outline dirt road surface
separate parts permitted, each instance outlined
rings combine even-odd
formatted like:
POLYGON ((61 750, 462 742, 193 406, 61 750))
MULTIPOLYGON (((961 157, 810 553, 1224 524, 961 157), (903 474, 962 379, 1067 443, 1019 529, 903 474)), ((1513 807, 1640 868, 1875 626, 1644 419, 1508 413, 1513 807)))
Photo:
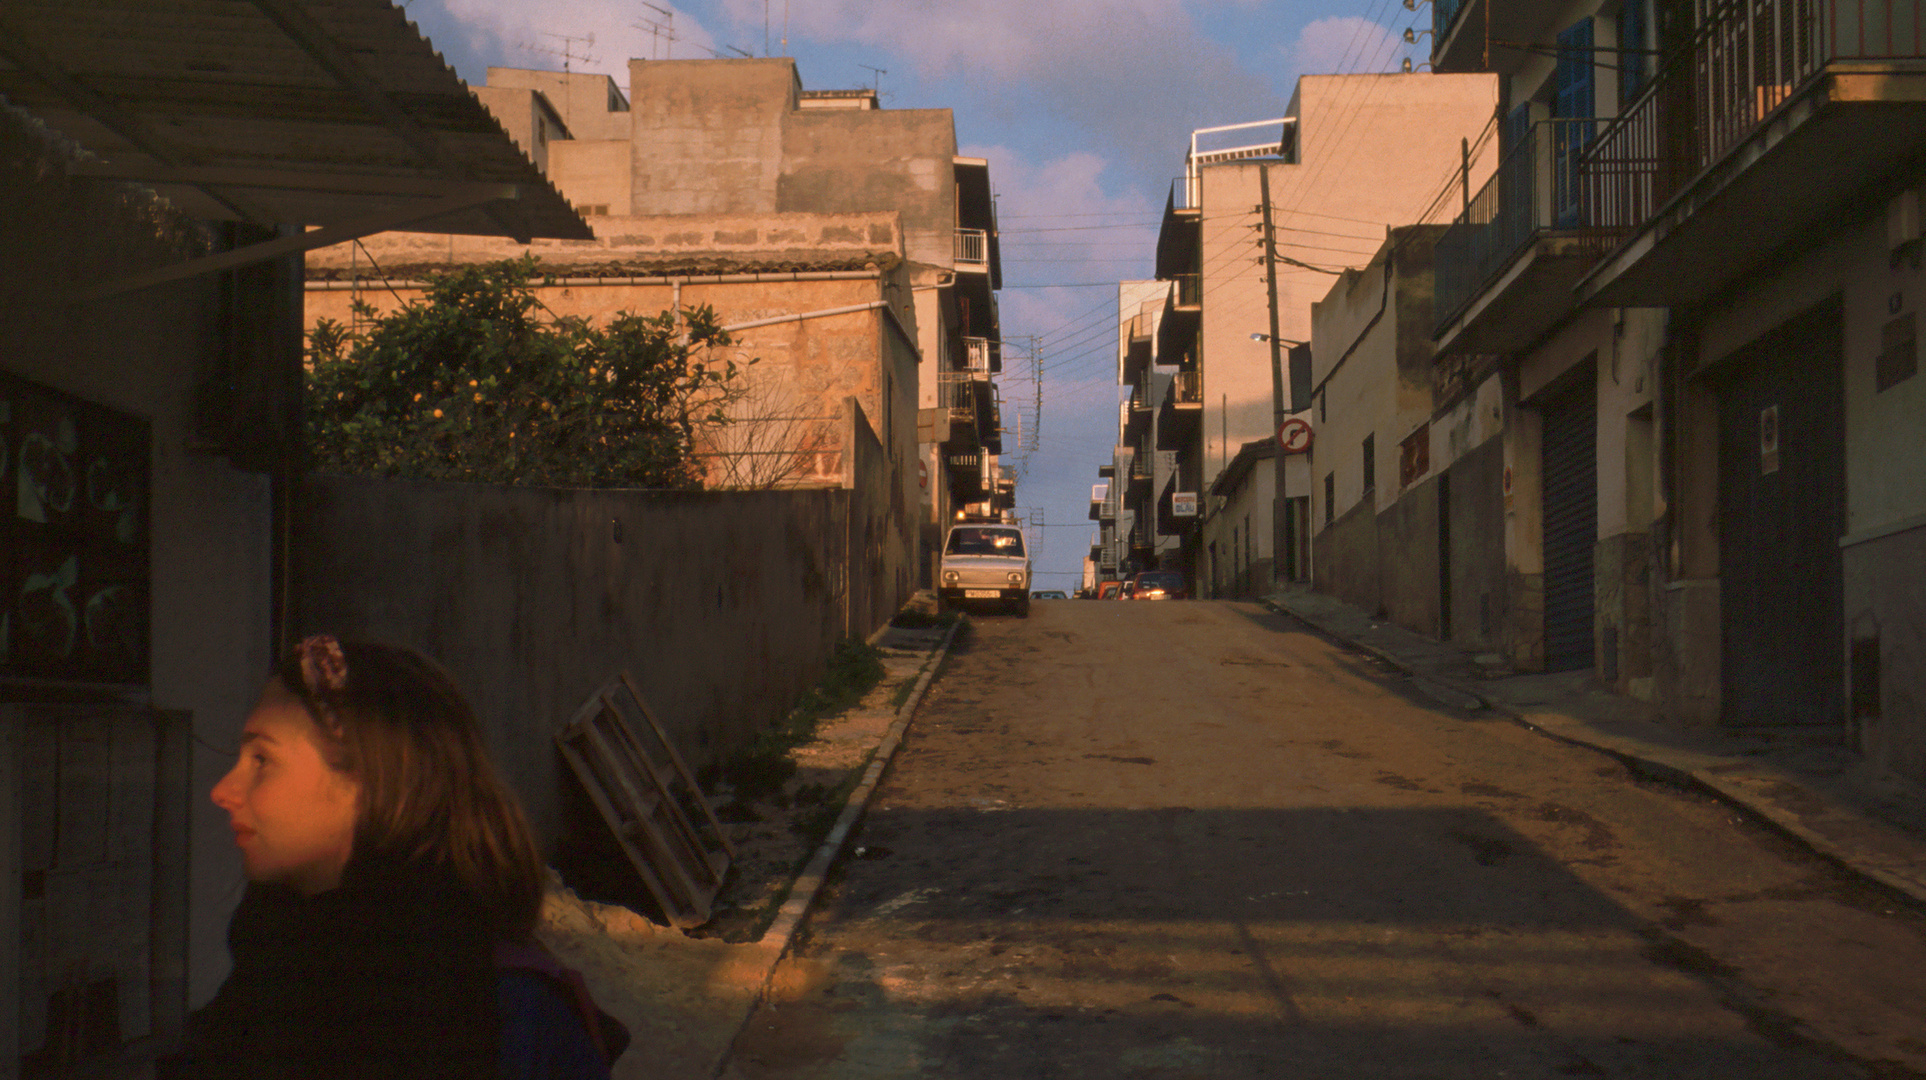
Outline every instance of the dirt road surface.
POLYGON ((740 1080, 1127 1078, 1827 1078, 1926 1076, 1926 919, 1709 799, 1638 779, 1613 760, 1430 698, 1398 676, 1257 606, 1208 602, 1045 602, 1027 620, 979 617, 919 714, 847 862, 736 1045, 725 1075, 740 1080))

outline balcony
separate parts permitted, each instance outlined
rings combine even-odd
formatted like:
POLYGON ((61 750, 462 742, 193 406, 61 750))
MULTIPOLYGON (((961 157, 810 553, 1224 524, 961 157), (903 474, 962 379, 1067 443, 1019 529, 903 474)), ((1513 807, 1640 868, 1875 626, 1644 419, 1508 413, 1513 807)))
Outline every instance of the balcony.
POLYGON ((989 267, 989 232, 983 229, 956 228, 953 257, 956 269, 987 272, 989 267))
POLYGON ((1123 353, 1120 368, 1120 379, 1127 383, 1140 381, 1151 362, 1153 350, 1149 327, 1153 319, 1149 312, 1141 312, 1127 320, 1121 335, 1123 339, 1123 353))
POLYGON ((1157 362, 1166 365, 1184 365, 1193 363, 1197 353, 1199 332, 1201 327, 1201 274, 1183 274, 1174 276, 1166 299, 1163 314, 1157 328, 1157 362))
POLYGON ((1172 183, 1158 237, 1155 256, 1156 276, 1161 279, 1177 273, 1192 271, 1198 268, 1201 255, 1200 243, 1201 233, 1201 178, 1178 178, 1172 183))
POLYGON ((1441 234, 1435 249, 1437 325, 1434 332, 1442 351, 1495 353, 1523 349, 1571 311, 1571 289, 1615 237, 1596 228, 1580 169, 1583 151, 1595 139, 1602 120, 1564 119, 1535 122, 1508 151, 1490 180, 1470 200, 1466 211, 1441 234))
POLYGON ((995 347, 996 343, 987 338, 973 337, 962 338, 963 345, 961 369, 978 378, 988 378, 992 374, 1001 370, 1000 351, 995 347))
POLYGON ((1798 237, 1825 235, 1890 193, 1881 187, 1911 167, 1926 136, 1926 0, 1752 0, 1717 7, 1718 17, 1697 27, 1691 45, 1665 65, 1646 92, 1600 134, 1581 162, 1597 225, 1626 238, 1577 285, 1580 299, 1615 306, 1694 305, 1778 257, 1798 237))
POLYGON ((977 445, 988 446, 1001 440, 995 429, 999 421, 993 386, 987 375, 969 371, 943 371, 938 373, 938 406, 950 410, 952 435, 966 431, 974 436, 969 441, 977 445))

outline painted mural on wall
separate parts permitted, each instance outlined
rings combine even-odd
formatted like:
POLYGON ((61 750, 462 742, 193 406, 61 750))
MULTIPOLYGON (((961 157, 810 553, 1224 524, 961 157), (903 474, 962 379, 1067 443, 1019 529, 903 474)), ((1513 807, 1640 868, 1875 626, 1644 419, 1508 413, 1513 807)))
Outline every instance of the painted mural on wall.
POLYGON ((145 421, 0 373, 0 509, 0 550, 4 551, 4 576, 0 581, 0 674, 16 677, 129 684, 147 681, 149 649, 148 487, 150 433, 145 421))

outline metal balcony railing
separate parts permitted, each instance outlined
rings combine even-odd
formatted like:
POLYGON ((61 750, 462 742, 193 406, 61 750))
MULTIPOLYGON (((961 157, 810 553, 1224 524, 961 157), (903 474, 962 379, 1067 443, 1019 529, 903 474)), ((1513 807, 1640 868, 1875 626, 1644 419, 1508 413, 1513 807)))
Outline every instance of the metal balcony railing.
POLYGON ((1645 92, 1599 134, 1580 162, 1592 217, 1597 227, 1622 234, 1638 229, 1683 188, 1759 129, 1770 115, 1834 60, 1914 60, 1926 57, 1926 0, 1694 0, 1696 28, 1690 46, 1668 61, 1645 92))
POLYGON ((986 268, 989 260, 989 246, 988 231, 980 229, 957 228, 955 232, 954 251, 954 263, 960 267, 986 268))
POLYGON ((1197 307, 1201 305, 1202 297, 1202 275, 1197 273, 1174 274, 1173 302, 1178 307, 1197 307))
POLYGON ((1200 208, 1201 198, 1201 176, 1181 176, 1172 180, 1170 198, 1171 205, 1174 210, 1194 210, 1200 208))
POLYGON ((1134 455, 1131 462, 1130 475, 1132 480, 1148 480, 1152 478, 1152 463, 1148 455, 1140 452, 1134 455))
POLYGON ((1468 207, 1438 240, 1435 251, 1437 315, 1442 328, 1543 230, 1584 231, 1592 227, 1580 171, 1581 155, 1596 137, 1601 121, 1587 118, 1549 120, 1531 124, 1516 144, 1508 148, 1492 178, 1470 199, 1468 207))
POLYGON ((1133 386, 1129 398, 1129 406, 1132 412, 1148 411, 1151 407, 1144 386, 1139 384, 1133 386))
POLYGON ((944 371, 938 373, 938 406, 966 416, 975 416, 977 397, 973 384, 977 381, 971 372, 964 371, 944 371))
POLYGON ((987 377, 991 372, 991 342, 987 338, 965 337, 963 341, 963 369, 980 377, 987 377))
POLYGON ((1201 372, 1193 370, 1180 370, 1173 376, 1171 398, 1174 404, 1201 404, 1202 400, 1201 372))

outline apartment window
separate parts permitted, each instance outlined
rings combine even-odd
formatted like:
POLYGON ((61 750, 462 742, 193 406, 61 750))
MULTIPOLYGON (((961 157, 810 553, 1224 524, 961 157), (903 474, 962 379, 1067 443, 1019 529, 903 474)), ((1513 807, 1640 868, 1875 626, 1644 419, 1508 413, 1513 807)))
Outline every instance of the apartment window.
POLYGON ((1334 516, 1335 493, 1334 472, 1327 472, 1324 482, 1324 524, 1328 526, 1332 523, 1334 516))
POLYGON ((1375 487, 1375 452, 1374 434, 1365 436, 1362 446, 1362 466, 1363 488, 1366 493, 1373 491, 1375 487))
POLYGON ((1595 136, 1594 31, 1593 20, 1589 15, 1557 35, 1558 50, 1555 64, 1553 104, 1554 184, 1553 198, 1556 226, 1564 230, 1580 226, 1581 208, 1578 196, 1578 170, 1580 155, 1595 136))
POLYGON ((1327 419, 1326 404, 1326 395, 1321 392, 1318 396, 1318 415, 1317 419, 1320 424, 1325 423, 1327 419))

